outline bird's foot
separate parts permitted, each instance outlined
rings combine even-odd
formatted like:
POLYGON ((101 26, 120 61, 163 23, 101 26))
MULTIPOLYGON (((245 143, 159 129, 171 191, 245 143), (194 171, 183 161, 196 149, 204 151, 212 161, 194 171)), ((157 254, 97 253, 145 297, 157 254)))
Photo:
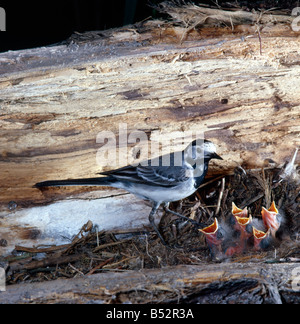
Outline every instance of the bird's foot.
POLYGON ((164 207, 165 212, 167 212, 179 217, 180 217, 190 222, 194 225, 199 226, 203 225, 202 224, 197 222, 192 219, 181 214, 176 212, 169 209, 168 205, 167 203, 164 207))

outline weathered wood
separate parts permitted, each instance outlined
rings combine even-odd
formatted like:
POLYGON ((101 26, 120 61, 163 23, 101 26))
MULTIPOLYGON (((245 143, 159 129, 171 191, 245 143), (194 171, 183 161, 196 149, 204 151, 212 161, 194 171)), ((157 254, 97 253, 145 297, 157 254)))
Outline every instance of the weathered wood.
POLYGON ((296 273, 296 265, 291 263, 279 264, 226 264, 209 264, 189 266, 180 266, 151 270, 120 272, 108 272, 69 279, 64 279, 47 282, 14 285, 6 287, 6 292, 0 293, 0 303, 81 303, 196 303, 258 303, 271 303, 275 304, 286 303, 300 303, 299 292, 295 291, 296 273))
MULTIPOLYGON (((203 131, 206 137, 216 143, 224 161, 212 165, 210 173, 228 173, 239 164, 246 168, 258 168, 266 164, 270 158, 280 165, 290 158, 299 142, 300 63, 298 35, 287 25, 267 25, 261 31, 263 55, 259 55, 260 45, 255 28, 249 27, 237 28, 233 33, 230 27, 218 29, 218 36, 211 37, 216 29, 192 30, 187 37, 187 42, 179 44, 185 29, 160 22, 151 22, 144 24, 100 33, 83 41, 75 40, 65 45, 4 53, 0 54, 0 150, 1 181, 0 186, 0 239, 7 240, 7 246, 0 247, 1 252, 11 250, 15 244, 35 244, 55 242, 63 236, 73 236, 89 218, 104 229, 118 228, 126 226, 138 227, 148 223, 147 216, 149 209, 143 202, 119 190, 87 188, 52 189, 42 192, 32 187, 36 182, 49 179, 92 177, 103 169, 96 163, 96 156, 101 144, 96 142, 97 134, 102 131, 110 131, 118 135, 120 122, 126 124, 129 132, 136 130, 144 130, 152 141, 165 142, 169 139, 175 139, 174 149, 181 148, 177 141, 184 131, 203 131), (55 201, 51 206, 35 207, 55 201)), ((122 149, 117 141, 117 150, 122 149)))
POLYGON ((234 26, 247 24, 251 25, 256 24, 281 23, 291 24, 294 18, 292 15, 288 14, 288 10, 284 11, 276 10, 275 8, 272 10, 265 10, 248 12, 237 8, 231 10, 227 9, 227 10, 206 7, 189 4, 185 5, 177 5, 173 2, 169 1, 165 1, 157 6, 157 9, 171 16, 174 22, 181 23, 186 27, 213 26, 217 24, 221 26, 223 24, 233 27, 234 26))

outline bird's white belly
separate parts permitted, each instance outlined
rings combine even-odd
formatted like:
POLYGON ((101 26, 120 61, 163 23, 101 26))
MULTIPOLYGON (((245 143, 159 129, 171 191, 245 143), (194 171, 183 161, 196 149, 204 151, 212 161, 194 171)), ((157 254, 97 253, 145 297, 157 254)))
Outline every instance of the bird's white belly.
POLYGON ((196 190, 194 186, 194 182, 191 178, 191 180, 175 187, 168 188, 160 187, 151 187, 144 185, 128 188, 126 189, 135 195, 157 202, 168 202, 177 201, 185 198, 193 194, 196 190))

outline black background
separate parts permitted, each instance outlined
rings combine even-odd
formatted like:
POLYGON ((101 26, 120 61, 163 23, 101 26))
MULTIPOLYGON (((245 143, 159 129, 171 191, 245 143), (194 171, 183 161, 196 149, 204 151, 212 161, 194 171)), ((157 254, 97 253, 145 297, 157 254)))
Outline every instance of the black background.
MULTIPOLYGON (((60 42, 67 39, 74 31, 81 32, 93 30, 101 30, 133 23, 140 21, 150 16, 157 18, 163 16, 151 6, 161 2, 164 0, 60 0, 42 1, 24 0, 20 1, 10 0, 0 1, 0 7, 4 8, 6 12, 6 32, 0 32, 0 51, 14 50, 48 45, 60 42)), ((253 8, 264 8, 279 7, 293 9, 299 1, 278 0, 252 1, 230 1, 194 0, 194 4, 203 3, 213 5, 218 4, 226 7, 230 3, 240 5, 243 9, 250 10, 253 8)))
MULTIPOLYGON (((81 32, 93 30, 101 30, 121 26, 143 20, 149 16, 156 15, 155 10, 149 6, 149 0, 68 0, 34 1, 30 0, 26 1, 13 1, 15 0, 3 1, 0 0, 0 7, 4 8, 6 12, 6 32, 0 32, 0 51, 3 51, 42 46, 59 42, 68 38, 74 31, 81 32)), ((152 1, 154 3, 160 1, 152 1)))

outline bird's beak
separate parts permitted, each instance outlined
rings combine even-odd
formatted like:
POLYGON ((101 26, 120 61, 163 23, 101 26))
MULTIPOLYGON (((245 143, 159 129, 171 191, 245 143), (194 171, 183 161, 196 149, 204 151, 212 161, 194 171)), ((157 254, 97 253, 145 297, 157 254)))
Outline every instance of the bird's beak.
POLYGON ((250 217, 243 217, 235 216, 236 221, 240 231, 241 231, 241 236, 244 240, 245 239, 250 237, 248 230, 247 232, 247 226, 251 224, 252 222, 252 217, 250 214, 250 217))
POLYGON ((266 233, 257 229, 253 226, 252 229, 253 227, 254 246, 254 249, 257 251, 263 248, 262 243, 262 241, 268 238, 270 233, 270 231, 269 229, 266 233))
POLYGON ((245 227, 252 222, 252 217, 250 214, 250 217, 243 217, 235 216, 236 219, 238 224, 242 227, 244 228, 245 227))
POLYGON ((269 209, 267 209, 271 212, 273 212, 277 214, 279 213, 277 208, 276 207, 275 202, 273 201, 269 209))
POLYGON ((270 229, 271 231, 272 236, 276 236, 275 235, 277 231, 280 226, 280 223, 277 216, 279 212, 278 211, 274 202, 273 200, 271 207, 268 209, 262 207, 262 212, 261 210, 263 222, 267 229, 270 229))
POLYGON ((242 209, 238 208, 235 204, 236 203, 232 202, 232 214, 234 217, 234 229, 240 231, 240 225, 239 225, 237 220, 236 217, 243 218, 248 218, 248 211, 246 206, 244 209, 242 209))
POLYGON ((237 216, 241 218, 244 217, 248 217, 248 211, 246 206, 244 209, 242 209, 238 208, 235 204, 236 203, 232 202, 232 214, 235 216, 237 216))
POLYGON ((199 229, 199 231, 203 233, 205 235, 206 239, 207 242, 210 248, 214 247, 215 246, 220 246, 221 242, 221 241, 218 237, 217 233, 219 228, 219 226, 217 218, 215 218, 215 220, 213 224, 202 229, 199 229))
POLYGON ((216 159, 223 160, 223 158, 216 153, 213 153, 211 157, 212 159, 216 159))

